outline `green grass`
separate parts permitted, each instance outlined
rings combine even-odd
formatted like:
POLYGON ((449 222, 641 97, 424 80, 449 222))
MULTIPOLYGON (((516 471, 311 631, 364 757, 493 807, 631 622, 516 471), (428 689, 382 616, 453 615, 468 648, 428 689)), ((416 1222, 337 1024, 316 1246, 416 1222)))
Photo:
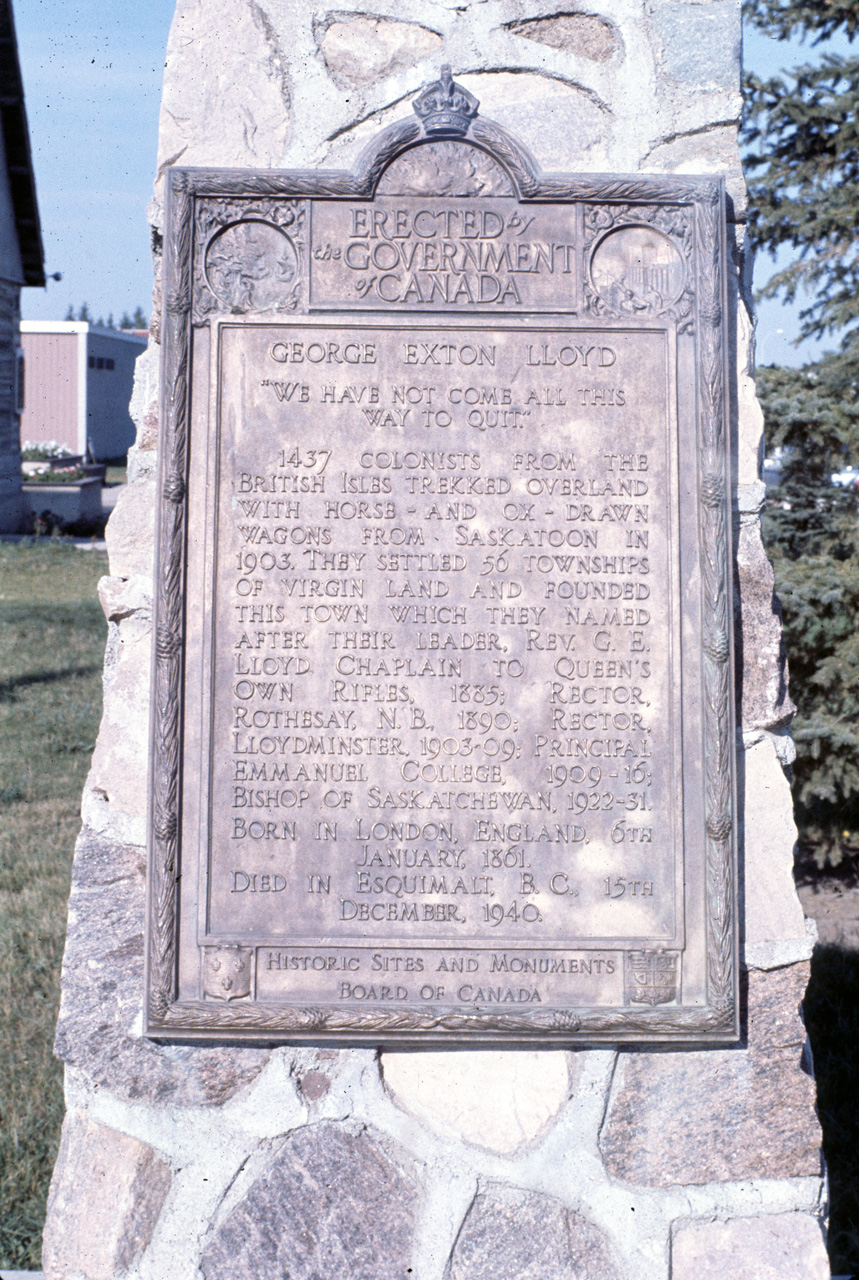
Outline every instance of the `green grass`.
POLYGON ((0 543, 0 1010, 0 1268, 38 1269, 44 1208, 63 1115, 62 1070, 52 1055, 73 845, 80 823, 80 796, 95 741, 101 709, 101 673, 106 626, 94 588, 107 567, 103 552, 78 550, 61 540, 43 539, 33 543, 0 543))

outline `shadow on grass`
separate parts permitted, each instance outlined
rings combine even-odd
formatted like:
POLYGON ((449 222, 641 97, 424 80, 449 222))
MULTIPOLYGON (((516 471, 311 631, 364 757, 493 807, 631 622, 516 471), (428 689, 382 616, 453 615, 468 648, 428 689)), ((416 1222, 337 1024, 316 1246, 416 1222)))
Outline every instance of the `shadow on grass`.
POLYGON ((42 672, 14 677, 4 681, 0 681, 0 703, 17 701, 18 691, 34 686, 60 682, 70 678, 92 675, 101 670, 101 666, 90 665, 56 671, 42 672))
POLYGON ((823 868, 817 859, 820 854, 818 845, 800 843, 797 847, 794 862, 794 875, 798 887, 809 886, 840 885, 843 890, 851 890, 859 888, 859 846, 846 845, 844 855, 837 866, 827 865, 823 868))
POLYGON ((830 1183, 830 1215, 829 1250, 833 1274, 859 1274, 859 952, 832 946, 817 946, 812 960, 811 979, 804 1003, 804 1015, 812 1046, 818 1091, 818 1109, 823 1132, 823 1143, 830 1183))

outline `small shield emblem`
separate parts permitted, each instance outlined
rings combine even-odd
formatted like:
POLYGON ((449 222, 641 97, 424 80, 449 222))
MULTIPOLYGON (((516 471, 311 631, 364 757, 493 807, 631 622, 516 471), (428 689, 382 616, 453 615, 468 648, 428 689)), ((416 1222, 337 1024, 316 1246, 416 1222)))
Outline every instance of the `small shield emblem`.
POLYGON ((652 1007, 677 1000, 679 969, 679 953, 660 950, 643 951, 630 951, 625 954, 625 984, 627 1000, 631 1003, 645 1003, 652 1007))
POLYGON ((252 982, 254 953, 253 949, 236 946, 204 947, 203 980, 204 994, 209 997, 221 999, 227 1001, 250 995, 252 982))

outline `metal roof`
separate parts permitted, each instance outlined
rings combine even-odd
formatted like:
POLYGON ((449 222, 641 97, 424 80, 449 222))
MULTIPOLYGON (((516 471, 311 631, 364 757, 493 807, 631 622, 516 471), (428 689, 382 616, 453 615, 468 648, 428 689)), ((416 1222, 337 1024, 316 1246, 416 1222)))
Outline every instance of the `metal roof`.
POLYGON ((22 81, 12 10, 11 0, 0 0, 0 118, 16 226, 26 286, 41 286, 45 284, 44 255, 22 81))

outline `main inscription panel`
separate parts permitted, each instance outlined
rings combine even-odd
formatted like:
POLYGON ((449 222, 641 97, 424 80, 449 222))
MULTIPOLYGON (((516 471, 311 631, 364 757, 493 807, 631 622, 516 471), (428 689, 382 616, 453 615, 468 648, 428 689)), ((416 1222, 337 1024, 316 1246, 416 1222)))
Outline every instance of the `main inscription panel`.
POLYGON ((360 175, 172 173, 164 323, 166 432, 162 463, 149 953, 149 1031, 157 1036, 508 1041, 731 1039, 735 1034, 728 538, 722 335, 723 249, 720 188, 711 182, 572 178, 542 189, 507 136, 481 120, 480 150, 470 144, 385 134, 360 175), (444 196, 431 189, 440 172, 452 175, 444 196))

